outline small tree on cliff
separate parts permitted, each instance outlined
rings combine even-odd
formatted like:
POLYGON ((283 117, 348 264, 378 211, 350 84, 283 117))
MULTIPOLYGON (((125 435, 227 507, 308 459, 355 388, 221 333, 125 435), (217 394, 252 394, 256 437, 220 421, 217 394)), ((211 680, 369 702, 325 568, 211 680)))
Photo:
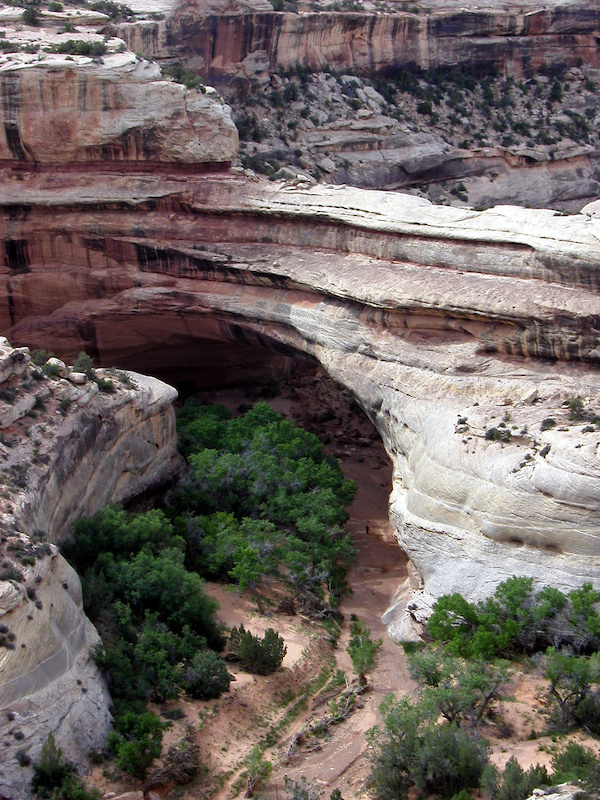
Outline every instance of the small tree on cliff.
POLYGON ((57 746, 53 733, 50 733, 41 750, 40 762, 33 767, 32 791, 43 800, 98 800, 101 793, 97 790, 88 790, 85 784, 76 774, 73 767, 64 761, 61 749, 57 746))

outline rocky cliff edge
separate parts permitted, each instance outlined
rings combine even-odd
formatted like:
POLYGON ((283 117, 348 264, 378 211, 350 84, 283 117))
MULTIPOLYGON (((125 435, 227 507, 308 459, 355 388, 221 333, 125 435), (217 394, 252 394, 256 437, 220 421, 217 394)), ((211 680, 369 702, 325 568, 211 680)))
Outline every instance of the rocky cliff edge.
POLYGON ((39 759, 41 747, 51 731, 68 760, 84 768, 90 750, 101 747, 110 728, 109 693, 90 654, 99 637, 83 611, 79 577, 58 552, 55 543, 81 515, 94 513, 111 500, 123 501, 171 477, 176 449, 174 413, 171 404, 177 393, 163 382, 132 373, 97 371, 97 382, 55 360, 48 375, 32 364, 28 348, 13 348, 6 339, 0 339, 0 739, 1 743, 0 796, 15 799, 28 797, 32 763, 39 759))
POLYGON ((12 53, 0 56, 0 88, 3 122, 0 132, 0 162, 49 165, 64 165, 71 169, 78 165, 99 166, 106 170, 116 161, 121 172, 129 166, 139 169, 145 165, 154 172, 164 163, 170 166, 185 165, 189 171, 196 165, 227 166, 236 157, 238 136, 229 108, 211 87, 189 88, 184 85, 164 78, 158 65, 139 58, 131 52, 113 52, 98 58, 77 55, 12 53))

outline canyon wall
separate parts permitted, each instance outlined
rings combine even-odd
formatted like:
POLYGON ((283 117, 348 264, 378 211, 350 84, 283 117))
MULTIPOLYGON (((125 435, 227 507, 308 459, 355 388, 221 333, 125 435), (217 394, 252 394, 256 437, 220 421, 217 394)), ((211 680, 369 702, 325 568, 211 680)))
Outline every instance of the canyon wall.
MULTIPOLYGON (((396 77, 402 68, 429 70, 457 67, 476 74, 529 77, 543 70, 555 75, 562 67, 586 66, 587 73, 599 66, 600 10, 591 2, 518 3, 514 2, 484 3, 468 10, 456 2, 431 2, 424 8, 340 10, 299 3, 300 13, 275 12, 266 0, 239 3, 198 1, 168 5, 165 20, 148 20, 108 27, 127 42, 130 49, 169 64, 176 61, 227 91, 244 138, 254 140, 241 150, 241 163, 265 172, 264 160, 286 167, 287 162, 328 181, 371 188, 427 190, 432 201, 456 203, 449 188, 465 187, 469 203, 480 208, 502 203, 575 211, 599 194, 600 151, 594 134, 570 142, 566 133, 573 111, 593 133, 598 127, 594 114, 597 102, 583 93, 582 81, 568 73, 561 82, 573 95, 559 104, 528 102, 529 112, 521 111, 514 95, 504 107, 496 97, 494 109, 509 108, 506 121, 482 110, 482 101, 474 110, 452 100, 450 120, 435 100, 431 118, 419 113, 410 98, 391 106, 375 91, 355 106, 348 107, 343 93, 353 94, 351 75, 396 77), (313 78, 303 82, 298 95, 307 100, 302 118, 296 104, 286 102, 289 111, 284 116, 276 96, 286 88, 285 69, 293 73, 297 66, 321 72, 319 86, 313 78), (549 132, 550 118, 561 108, 560 131, 549 132), (280 119, 276 137, 265 122, 280 119), (343 75, 345 82, 338 87, 329 69, 343 75), (249 120, 255 120, 255 134, 248 134, 249 120), (528 130, 522 138, 517 130, 528 130)), ((596 75, 587 81, 595 93, 596 75)))
POLYGON ((138 171, 143 163, 152 172, 162 163, 174 167, 185 163, 187 171, 209 164, 229 163, 237 152, 237 131, 231 119, 230 110, 211 88, 203 92, 163 78, 158 65, 138 58, 131 52, 105 55, 101 64, 92 58, 77 56, 46 55, 42 63, 35 55, 11 54, 0 67, 0 95, 2 99, 2 125, 0 129, 0 164, 18 161, 47 165, 100 165, 106 170, 112 162, 118 162, 118 171, 123 172, 134 162, 138 171))
MULTIPOLYGON (((237 139, 226 109, 215 96, 162 80, 153 66, 124 53, 106 57, 104 66, 87 59, 39 61, 24 54, 3 59, 0 69, 4 139, 0 178, 0 329, 13 343, 52 350, 69 360, 83 348, 101 364, 144 368, 157 374, 175 364, 181 377, 194 370, 214 386, 243 378, 249 353, 259 369, 298 356, 318 360, 339 383, 349 388, 378 429, 395 466, 390 511, 399 540, 415 567, 417 593, 409 605, 391 609, 387 623, 398 638, 408 635, 407 620, 419 618, 435 596, 457 590, 472 598, 486 595, 509 574, 527 575, 565 590, 599 578, 597 513, 600 505, 600 224, 593 210, 569 218, 551 211, 498 207, 484 211, 436 206, 413 196, 307 183, 252 181, 225 169, 235 155, 237 139), (144 129, 155 110, 160 130, 148 146, 129 132, 144 129), (44 140, 36 128, 62 116, 65 128, 44 140), (197 101, 207 112, 204 125, 188 109, 197 101), (73 115, 75 93, 84 113, 73 115)), ((78 516, 134 494, 169 473, 174 450, 173 391, 153 378, 106 372, 117 391, 108 394, 62 368, 52 381, 34 372, 27 351, 1 343, 0 450, 5 488, 0 495, 3 552, 0 613, 3 623, 1 729, 5 755, 0 794, 25 797, 28 773, 23 758, 36 758, 47 731, 54 728, 67 757, 80 761, 86 748, 101 741, 108 726, 107 695, 88 653, 96 637, 82 613, 79 583, 52 545, 78 516)))
POLYGON ((159 381, 132 373, 106 373, 101 376, 113 384, 113 392, 103 392, 83 374, 68 374, 62 366, 54 378, 49 378, 31 363, 28 348, 13 349, 5 339, 0 339, 0 562, 0 736, 3 760, 0 769, 0 796, 14 800, 30 796, 31 764, 39 761, 41 747, 51 731, 69 762, 84 767, 90 750, 102 748, 110 728, 109 694, 91 655, 100 638, 83 612, 80 578, 59 554, 55 544, 78 518, 99 511, 109 501, 121 502, 171 478, 176 466, 176 436, 172 402, 177 392, 159 381))
MULTIPOLYGON (((599 427, 600 385, 596 365, 600 357, 600 223, 591 215, 562 216, 554 212, 501 207, 481 212, 436 206, 411 196, 335 187, 251 183, 234 176, 206 176, 201 182, 134 177, 98 181, 75 203, 85 178, 54 179, 32 175, 30 181, 9 185, 1 200, 12 235, 22 242, 27 266, 19 275, 6 268, 6 284, 0 295, 0 326, 17 342, 48 343, 67 356, 85 347, 103 362, 130 365, 143 357, 145 368, 158 370, 174 353, 185 376, 185 353, 194 369, 219 370, 214 354, 220 342, 231 356, 237 343, 287 355, 298 351, 319 360, 334 378, 350 389, 378 428, 395 465, 391 510, 399 541, 416 567, 422 589, 431 596, 458 590, 472 597, 483 596, 509 574, 526 574, 565 589, 598 578, 597 510, 600 499, 599 427), (17 220, 13 209, 20 204, 29 210, 17 220), (581 397, 580 412, 568 405, 581 397)), ((402 631, 404 616, 389 623, 402 631)))
POLYGON ((533 4, 482 4, 473 10, 435 2, 427 9, 417 9, 417 13, 405 11, 304 11, 300 13, 274 12, 269 3, 256 1, 249 9, 248 4, 232 8, 232 4, 181 3, 170 12, 165 20, 120 25, 110 29, 127 42, 129 48, 150 58, 183 60, 212 82, 251 76, 256 68, 256 60, 265 60, 270 69, 302 66, 317 69, 327 65, 334 69, 372 74, 395 70, 402 66, 425 69, 462 65, 471 69, 494 69, 514 75, 528 74, 547 64, 575 65, 581 61, 596 66, 600 65, 598 34, 600 27, 600 10, 593 4, 582 2, 562 2, 540 6, 533 4))

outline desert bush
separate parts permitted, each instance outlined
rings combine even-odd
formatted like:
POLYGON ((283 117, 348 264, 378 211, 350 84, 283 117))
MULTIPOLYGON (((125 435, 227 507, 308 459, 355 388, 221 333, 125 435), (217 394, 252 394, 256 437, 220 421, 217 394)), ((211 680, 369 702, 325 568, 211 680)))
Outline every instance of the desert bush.
POLYGON ((169 748, 164 758, 163 766, 153 771, 146 782, 146 787, 151 788, 165 786, 173 782, 179 785, 184 785, 190 783, 196 775, 200 766, 200 751, 196 739, 194 729, 188 726, 185 736, 178 742, 169 748))
POLYGON ((362 622, 358 619, 353 619, 351 623, 350 640, 347 647, 347 651, 351 658, 354 670, 358 674, 360 683, 366 683, 366 673, 373 668, 374 664, 375 655, 382 645, 383 640, 379 639, 375 641, 370 638, 370 629, 362 622))
POLYGON ((31 26, 37 26, 40 24, 41 18, 39 10, 35 4, 31 3, 25 6, 22 16, 23 22, 31 26))
POLYGON ((287 651, 283 638, 269 627, 262 638, 253 634, 240 624, 239 628, 232 628, 230 633, 229 648, 234 655, 238 657, 245 668, 256 674, 266 675, 275 672, 280 666, 287 651))
POLYGON ((183 84, 189 89, 197 89, 204 93, 206 92, 206 87, 201 77, 192 72, 185 70, 181 65, 177 64, 169 68, 166 72, 175 82, 183 84))
POLYGON ((292 780, 286 774, 284 781, 286 796, 289 800, 321 800, 323 795, 323 791, 313 784, 309 783, 303 775, 300 780, 292 780))
POLYGON ((62 54, 79 55, 93 57, 99 57, 107 53, 107 47, 104 42, 96 41, 94 42, 82 40, 70 40, 53 45, 51 51, 62 54))
POLYGON ((91 4, 91 9, 98 12, 103 13, 108 15, 112 21, 128 21, 134 19, 134 13, 131 8, 124 4, 117 3, 112 0, 96 0, 98 1, 91 4))
POLYGON ((552 781, 553 784, 568 783, 585 780, 592 770, 597 769, 600 765, 597 757, 594 752, 586 748, 575 742, 569 742, 563 749, 553 754, 552 759, 552 770, 553 768, 552 781))
POLYGON ((61 369, 59 365, 54 363, 52 364, 45 363, 43 367, 43 372, 48 378, 55 379, 60 377, 60 371, 61 369))
POLYGON ((486 766, 481 779, 481 786, 487 796, 492 800, 525 800, 532 794, 534 789, 550 784, 550 779, 546 768, 535 764, 525 771, 514 757, 510 757, 502 772, 490 764, 486 766))
POLYGON ((384 719, 384 728, 374 728, 368 734, 371 747, 371 771, 369 779, 369 786, 376 800, 407 800, 412 786, 424 794, 436 793, 449 798, 462 790, 477 787, 488 759, 486 746, 481 740, 475 741, 454 724, 439 724, 435 721, 438 713, 422 702, 413 704, 407 697, 397 701, 390 695, 380 708, 384 719))
POLYGON ((51 733, 42 747, 39 763, 33 766, 32 791, 43 800, 98 800, 101 793, 94 789, 87 789, 86 785, 76 774, 73 767, 65 762, 61 750, 56 744, 53 733, 51 733))
POLYGON ((94 375, 94 366, 93 359, 83 351, 78 354, 72 365, 74 371, 83 373, 87 375, 89 379, 93 379, 94 375))
POLYGON ((262 758, 262 750, 256 744, 244 760, 245 769, 243 776, 246 781, 246 788, 245 797, 253 797, 256 790, 265 784, 272 770, 272 763, 262 758))
POLYGON ((34 349, 31 353, 31 358, 33 363, 38 366, 43 366, 50 358, 54 357, 54 352, 37 349, 34 349))
POLYGON ((115 728, 109 736, 108 743, 110 748, 116 756, 116 765, 129 775, 140 780, 145 779, 148 770, 161 751, 163 732, 166 726, 157 715, 146 712, 141 713, 129 712, 115 719, 115 728))
POLYGON ((186 692, 192 697, 202 700, 216 698, 228 691, 231 680, 231 676, 228 671, 225 662, 212 651, 208 650, 198 652, 191 661, 184 671, 183 676, 186 692))

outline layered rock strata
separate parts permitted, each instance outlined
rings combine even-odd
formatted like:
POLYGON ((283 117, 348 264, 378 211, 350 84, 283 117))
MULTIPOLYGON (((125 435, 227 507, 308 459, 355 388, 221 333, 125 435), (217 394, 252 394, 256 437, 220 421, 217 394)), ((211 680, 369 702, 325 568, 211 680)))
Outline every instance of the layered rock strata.
POLYGON ((123 24, 111 29, 127 42, 130 49, 156 59, 183 59, 189 67, 200 71, 210 81, 245 79, 252 76, 264 61, 270 68, 303 66, 315 69, 325 66, 362 73, 384 72, 407 66, 424 70, 460 65, 475 69, 494 69, 516 75, 532 72, 547 64, 577 65, 581 61, 600 66, 597 34, 600 24, 599 8, 587 2, 555 2, 543 5, 506 3, 480 5, 474 9, 461 8, 459 4, 429 3, 427 10, 414 6, 411 11, 310 11, 304 8, 301 13, 274 12, 267 1, 243 4, 197 2, 180 3, 170 10, 165 20, 123 24))
POLYGON ((11 54, 0 60, 0 92, 2 99, 2 126, 0 130, 0 163, 18 163, 59 166, 73 170, 77 165, 108 171, 113 164, 121 173, 132 166, 154 172, 163 165, 171 169, 185 164, 186 171, 229 164, 237 152, 237 132, 229 110, 213 89, 187 89, 184 85, 163 79, 159 66, 127 52, 105 55, 101 63, 89 57, 48 54, 42 59, 24 54, 11 54))
POLYGON ((99 637, 83 612, 80 579, 59 553, 55 543, 81 515, 94 513, 110 501, 123 501, 171 477, 175 455, 174 390, 159 381, 136 374, 99 372, 100 386, 113 386, 113 392, 103 392, 83 374, 69 373, 59 361, 51 379, 31 363, 28 348, 13 349, 5 339, 0 339, 0 524, 2 532, 0 543, 0 739, 1 743, 0 796, 15 799, 29 796, 32 763, 38 762, 41 748, 50 731, 70 762, 84 767, 91 749, 102 747, 110 727, 109 695, 90 654, 99 637))
POLYGON ((35 176, 3 194, 7 232, 21 243, 26 270, 16 275, 8 266, 0 324, 18 342, 51 342, 60 353, 73 353, 85 347, 102 361, 130 365, 143 356, 145 367, 159 369, 175 353, 190 354, 189 366, 214 370, 219 342, 230 355, 238 342, 291 356, 298 351, 316 358, 337 381, 349 388, 378 428, 395 465, 391 512, 401 544, 415 565, 421 586, 433 596, 458 589, 470 597, 483 596, 510 574, 526 574, 565 589, 598 578, 597 514, 600 497, 599 427, 600 385, 597 369, 600 329, 600 223, 592 217, 504 207, 481 212, 435 206, 414 197, 336 187, 249 183, 234 176, 182 182, 143 178, 94 182, 54 179, 52 186, 35 176), (14 205, 27 206, 27 215, 15 220, 14 205))

